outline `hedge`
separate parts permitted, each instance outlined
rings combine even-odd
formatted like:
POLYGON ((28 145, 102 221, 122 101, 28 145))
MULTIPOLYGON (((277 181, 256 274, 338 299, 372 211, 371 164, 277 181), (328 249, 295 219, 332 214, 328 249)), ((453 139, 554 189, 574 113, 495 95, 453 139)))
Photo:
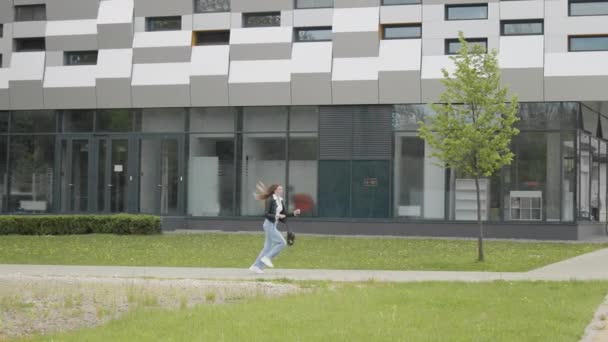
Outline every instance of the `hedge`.
POLYGON ((4 215, 0 216, 0 235, 16 234, 27 235, 60 235, 101 233, 102 234, 156 234, 161 232, 160 217, 149 215, 118 214, 116 215, 4 215))

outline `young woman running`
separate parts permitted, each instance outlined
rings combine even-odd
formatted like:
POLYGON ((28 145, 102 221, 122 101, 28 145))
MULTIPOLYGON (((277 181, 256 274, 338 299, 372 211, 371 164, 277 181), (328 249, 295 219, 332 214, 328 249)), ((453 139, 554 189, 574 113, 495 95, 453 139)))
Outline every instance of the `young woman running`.
POLYGON ((265 241, 263 249, 249 270, 255 273, 262 274, 265 267, 274 267, 271 260, 277 256, 286 245, 286 241, 277 228, 278 222, 283 222, 287 216, 296 216, 300 214, 300 210, 296 209, 292 214, 287 214, 285 208, 282 197, 283 193, 283 187, 279 185, 274 184, 265 189, 262 184, 258 184, 258 193, 255 195, 256 199, 266 202, 266 208, 265 219, 263 224, 263 228, 265 233, 265 241))

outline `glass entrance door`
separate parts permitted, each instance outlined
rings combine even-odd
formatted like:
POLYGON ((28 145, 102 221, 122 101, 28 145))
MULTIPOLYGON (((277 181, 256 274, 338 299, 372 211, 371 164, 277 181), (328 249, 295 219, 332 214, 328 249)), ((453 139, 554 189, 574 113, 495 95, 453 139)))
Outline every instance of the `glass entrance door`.
POLYGON ((181 151, 183 151, 183 138, 174 136, 163 136, 161 137, 145 137, 138 140, 139 160, 138 166, 139 170, 139 212, 164 215, 178 215, 182 212, 183 204, 182 196, 184 179, 183 178, 183 157, 181 151))
POLYGON ((98 166, 97 169, 96 193, 97 191, 96 201, 97 203, 96 210, 102 212, 110 212, 115 213, 132 211, 129 203, 130 197, 130 188, 134 187, 133 182, 132 166, 129 161, 133 158, 133 153, 127 138, 113 137, 100 137, 96 139, 96 150, 98 166))
POLYGON ((62 212, 84 212, 89 211, 90 199, 90 173, 92 160, 90 152, 90 139, 78 137, 67 137, 59 140, 59 195, 60 199, 59 210, 62 212))

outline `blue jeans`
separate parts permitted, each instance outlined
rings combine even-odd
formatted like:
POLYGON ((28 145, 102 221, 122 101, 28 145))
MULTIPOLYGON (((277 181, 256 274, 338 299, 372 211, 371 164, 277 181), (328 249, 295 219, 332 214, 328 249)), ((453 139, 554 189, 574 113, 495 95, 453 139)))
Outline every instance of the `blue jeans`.
POLYGON ((256 260, 253 264, 261 269, 265 269, 265 265, 259 260, 265 256, 272 259, 278 255, 286 246, 286 242, 284 238, 281 233, 277 230, 276 223, 273 223, 268 220, 264 220, 263 227, 265 234, 265 241, 264 246, 256 260))

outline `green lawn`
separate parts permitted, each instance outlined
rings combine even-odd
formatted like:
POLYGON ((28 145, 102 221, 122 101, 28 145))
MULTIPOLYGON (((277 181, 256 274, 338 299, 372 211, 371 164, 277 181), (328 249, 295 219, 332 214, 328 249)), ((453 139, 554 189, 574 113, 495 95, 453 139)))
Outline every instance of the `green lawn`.
MULTIPOLYGON (((299 236, 295 246, 289 247, 276 259, 275 266, 279 268, 369 269, 384 270, 442 270, 525 271, 608 246, 608 244, 530 243, 499 241, 486 241, 486 261, 482 263, 476 262, 476 242, 460 240, 435 240, 378 238, 299 236)), ((248 267, 257 255, 264 241, 261 234, 232 234, 207 233, 203 234, 140 236, 94 235, 54 236, 0 236, 0 263, 27 264, 166 266, 217 267, 248 267)))
POLYGON ((514 283, 496 282, 492 283, 460 283, 366 284, 329 285, 306 294, 298 294, 276 299, 254 299, 235 304, 221 305, 206 305, 175 311, 155 309, 140 309, 120 320, 95 328, 38 338, 33 341, 279 341, 525 341, 578 341, 595 310, 608 290, 608 283, 603 282, 518 282, 514 283))

